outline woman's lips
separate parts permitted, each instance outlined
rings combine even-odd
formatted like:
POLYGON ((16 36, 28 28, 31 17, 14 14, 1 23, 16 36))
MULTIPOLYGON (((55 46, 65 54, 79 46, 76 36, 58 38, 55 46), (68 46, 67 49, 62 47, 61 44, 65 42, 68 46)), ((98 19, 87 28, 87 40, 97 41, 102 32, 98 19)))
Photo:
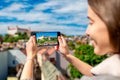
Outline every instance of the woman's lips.
POLYGON ((94 40, 91 40, 91 43, 93 47, 94 45, 94 40))
POLYGON ((92 46, 94 46, 95 42, 93 38, 89 37, 88 38, 89 44, 92 46))

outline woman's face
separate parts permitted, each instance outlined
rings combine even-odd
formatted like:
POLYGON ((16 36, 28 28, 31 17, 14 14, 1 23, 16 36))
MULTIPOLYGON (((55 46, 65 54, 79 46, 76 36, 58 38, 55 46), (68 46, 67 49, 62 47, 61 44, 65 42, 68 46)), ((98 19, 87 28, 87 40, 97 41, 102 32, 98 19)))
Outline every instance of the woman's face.
POLYGON ((92 40, 92 41, 94 48, 94 52, 98 55, 103 55, 110 52, 114 52, 113 51, 109 38, 109 36, 108 32, 107 27, 103 21, 94 13, 90 6, 88 8, 88 15, 89 23, 88 27, 86 31, 86 35, 90 37, 92 40))

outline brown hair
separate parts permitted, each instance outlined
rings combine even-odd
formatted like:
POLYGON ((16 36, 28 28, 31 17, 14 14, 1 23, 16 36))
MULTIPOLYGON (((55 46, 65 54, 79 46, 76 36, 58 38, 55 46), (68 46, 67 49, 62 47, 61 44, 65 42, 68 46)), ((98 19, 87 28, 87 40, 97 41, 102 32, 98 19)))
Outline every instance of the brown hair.
POLYGON ((120 52, 120 0, 88 0, 88 3, 89 5, 92 9, 100 18, 106 25, 109 33, 109 36, 111 44, 115 50, 118 50, 116 51, 120 52))

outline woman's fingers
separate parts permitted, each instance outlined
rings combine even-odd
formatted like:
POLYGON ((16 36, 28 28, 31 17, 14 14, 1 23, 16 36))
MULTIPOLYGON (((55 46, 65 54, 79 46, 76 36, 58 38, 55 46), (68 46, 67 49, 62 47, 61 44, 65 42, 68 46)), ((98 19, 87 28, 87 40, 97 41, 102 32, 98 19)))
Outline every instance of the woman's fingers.
POLYGON ((32 37, 29 37, 31 38, 27 41, 30 42, 32 41, 32 37))
POLYGON ((36 37, 34 36, 32 36, 33 44, 36 45, 36 37))
POLYGON ((62 43, 62 41, 61 36, 58 36, 58 40, 61 45, 62 43))
POLYGON ((65 47, 66 45, 66 41, 63 36, 59 36, 59 38, 58 36, 59 46, 61 46, 65 47))
POLYGON ((34 45, 35 47, 36 43, 35 40, 35 36, 31 36, 27 43, 25 44, 29 46, 34 45))
POLYGON ((33 36, 31 37, 30 38, 26 44, 26 48, 29 52, 32 51, 30 52, 35 52, 36 48, 37 48, 36 45, 34 37, 33 36))
POLYGON ((66 45, 66 41, 64 37, 62 35, 61 38, 62 42, 65 46, 66 45))

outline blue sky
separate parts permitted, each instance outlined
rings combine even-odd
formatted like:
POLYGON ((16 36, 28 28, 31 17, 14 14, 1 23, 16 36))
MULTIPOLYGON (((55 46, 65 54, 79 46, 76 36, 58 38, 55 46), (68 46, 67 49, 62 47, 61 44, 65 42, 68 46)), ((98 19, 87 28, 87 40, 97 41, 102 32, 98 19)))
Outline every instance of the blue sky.
POLYGON ((56 37, 57 39, 57 33, 55 32, 49 32, 51 33, 47 32, 41 32, 36 34, 37 39, 42 36, 47 37, 56 37))
POLYGON ((87 0, 0 0, 0 34, 6 33, 7 31, 8 26, 11 27, 15 27, 17 26, 23 28, 31 28, 31 30, 48 31, 59 31, 67 35, 80 35, 85 34, 85 31, 88 23, 87 14, 87 0))

